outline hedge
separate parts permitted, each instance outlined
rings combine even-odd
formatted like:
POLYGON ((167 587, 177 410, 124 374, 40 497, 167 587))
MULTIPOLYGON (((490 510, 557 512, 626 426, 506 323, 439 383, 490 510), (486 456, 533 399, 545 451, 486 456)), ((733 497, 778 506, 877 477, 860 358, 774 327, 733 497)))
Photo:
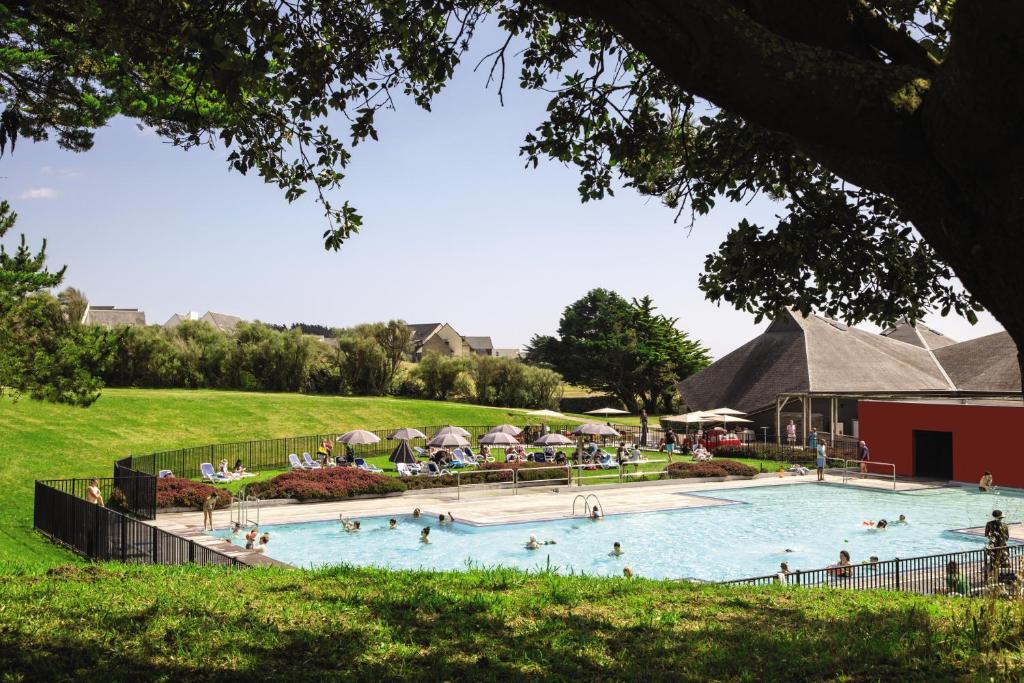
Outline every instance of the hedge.
POLYGON ((230 505, 233 496, 227 491, 205 483, 183 478, 166 477, 157 479, 156 503, 158 508, 175 508, 182 507, 201 508, 207 497, 214 491, 217 495, 216 508, 223 508, 230 505))
POLYGON ((381 495, 407 490, 407 485, 398 479, 355 468, 329 468, 314 470, 298 470, 286 472, 266 481, 252 483, 247 486, 248 493, 265 499, 282 498, 302 500, 332 500, 348 498, 356 495, 371 494, 381 495))

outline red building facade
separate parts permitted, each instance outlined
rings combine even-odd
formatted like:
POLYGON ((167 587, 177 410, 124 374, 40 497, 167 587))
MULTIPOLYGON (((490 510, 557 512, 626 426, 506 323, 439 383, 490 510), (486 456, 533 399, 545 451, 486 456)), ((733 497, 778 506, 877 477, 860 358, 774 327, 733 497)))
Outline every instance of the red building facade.
POLYGON ((923 477, 964 482, 977 482, 986 470, 991 472, 997 485, 1024 489, 1024 444, 1017 435, 1024 422, 1024 407, 1019 403, 998 401, 963 404, 959 402, 929 402, 875 401, 861 400, 859 404, 859 437, 868 444, 872 461, 894 463, 898 475, 923 477))

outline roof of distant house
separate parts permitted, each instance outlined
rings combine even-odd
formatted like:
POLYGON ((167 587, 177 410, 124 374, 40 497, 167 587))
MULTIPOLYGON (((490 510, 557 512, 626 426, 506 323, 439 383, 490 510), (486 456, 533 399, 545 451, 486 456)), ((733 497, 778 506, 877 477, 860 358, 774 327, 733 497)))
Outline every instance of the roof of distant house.
POLYGON ((492 340, 489 336, 462 336, 463 339, 470 347, 473 351, 482 350, 490 351, 494 348, 492 340))
POLYGON ((222 332, 232 332, 243 320, 241 317, 233 315, 209 311, 200 319, 207 321, 222 332))
POLYGON ((411 324, 406 326, 413 332, 413 341, 417 344, 421 344, 439 329, 444 324, 440 323, 428 323, 424 324, 411 324))
POLYGON ((935 355, 957 387, 965 391, 1021 392, 1021 378, 1016 345, 1008 333, 1004 331, 937 349, 935 355))
POLYGON ((89 305, 83 318, 83 324, 99 325, 111 328, 121 326, 142 326, 146 325, 145 313, 136 308, 119 308, 112 306, 97 306, 89 305))

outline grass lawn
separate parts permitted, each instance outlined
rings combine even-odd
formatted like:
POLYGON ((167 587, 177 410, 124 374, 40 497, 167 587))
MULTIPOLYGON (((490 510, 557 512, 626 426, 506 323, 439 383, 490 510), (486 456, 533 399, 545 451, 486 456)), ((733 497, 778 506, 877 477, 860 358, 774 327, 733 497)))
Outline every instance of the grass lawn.
POLYGON ((50 564, 69 560, 72 556, 42 539, 32 531, 33 480, 38 479, 98 476, 112 476, 113 460, 124 456, 193 445, 319 433, 324 431, 447 423, 473 425, 495 424, 517 419, 525 412, 455 403, 396 398, 337 397, 196 390, 142 390, 106 389, 97 404, 85 410, 22 399, 15 403, 0 399, 0 490, 4 493, 0 511, 0 562, 6 561, 50 564))
POLYGON ((990 603, 892 593, 768 588, 748 589, 674 582, 534 574, 502 569, 447 573, 397 572, 343 567, 307 573, 275 569, 235 572, 214 568, 94 566, 0 577, 0 667, 7 680, 422 680, 472 680, 847 681, 1017 680, 1022 673, 1020 604, 990 603))

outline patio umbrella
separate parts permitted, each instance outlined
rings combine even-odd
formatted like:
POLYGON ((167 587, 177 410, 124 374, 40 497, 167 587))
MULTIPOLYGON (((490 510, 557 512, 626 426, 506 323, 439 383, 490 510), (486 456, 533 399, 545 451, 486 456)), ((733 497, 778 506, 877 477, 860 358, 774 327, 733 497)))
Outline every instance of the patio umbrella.
POLYGON ((418 430, 413 428, 402 428, 391 433, 387 438, 390 439, 407 440, 419 438, 426 438, 425 434, 418 430))
POLYGON ((610 415, 626 415, 630 413, 627 411, 618 409, 610 407, 606 407, 590 411, 585 414, 603 415, 602 416, 606 417, 610 415))
POLYGON ((708 417, 712 418, 706 421, 726 424, 735 423, 751 423, 752 420, 734 416, 735 415, 714 415, 708 417))
POLYGON ((619 432, 607 425, 599 423, 586 423, 573 430, 573 434, 580 435, 615 436, 619 436, 619 432))
POLYGON ((740 416, 748 414, 734 409, 724 407, 726 408, 717 408, 712 410, 704 411, 703 412, 711 414, 722 415, 729 415, 740 416))
POLYGON ((567 445, 571 445, 575 442, 561 434, 551 433, 538 438, 534 443, 537 445, 544 446, 550 445, 554 446, 567 445))
POLYGON ((526 415, 532 417, 557 419, 568 419, 567 416, 559 412, 545 409, 544 409, 527 412, 526 415))
POLYGON ((486 434, 479 439, 479 443, 493 445, 513 445, 519 443, 517 439, 511 434, 503 432, 493 431, 486 434))
POLYGON ((349 445, 359 445, 374 444, 379 442, 381 439, 371 432, 364 430, 353 430, 338 437, 336 441, 349 445))
POLYGON ((444 434, 438 433, 426 444, 431 447, 443 448, 458 447, 464 447, 469 445, 467 439, 460 435, 455 433, 446 433, 444 434))
POLYGON ((493 429, 488 430, 487 434, 497 433, 499 432, 513 436, 517 436, 522 433, 522 430, 510 424, 503 424, 492 428, 493 429))
POLYGON ((409 445, 408 440, 402 439, 397 447, 392 452, 389 458, 390 462, 412 464, 418 462, 415 453, 409 445))
POLYGON ((467 437, 471 434, 466 430, 460 427, 454 426, 447 426, 438 430, 434 437, 447 434, 455 434, 462 437, 467 437))

